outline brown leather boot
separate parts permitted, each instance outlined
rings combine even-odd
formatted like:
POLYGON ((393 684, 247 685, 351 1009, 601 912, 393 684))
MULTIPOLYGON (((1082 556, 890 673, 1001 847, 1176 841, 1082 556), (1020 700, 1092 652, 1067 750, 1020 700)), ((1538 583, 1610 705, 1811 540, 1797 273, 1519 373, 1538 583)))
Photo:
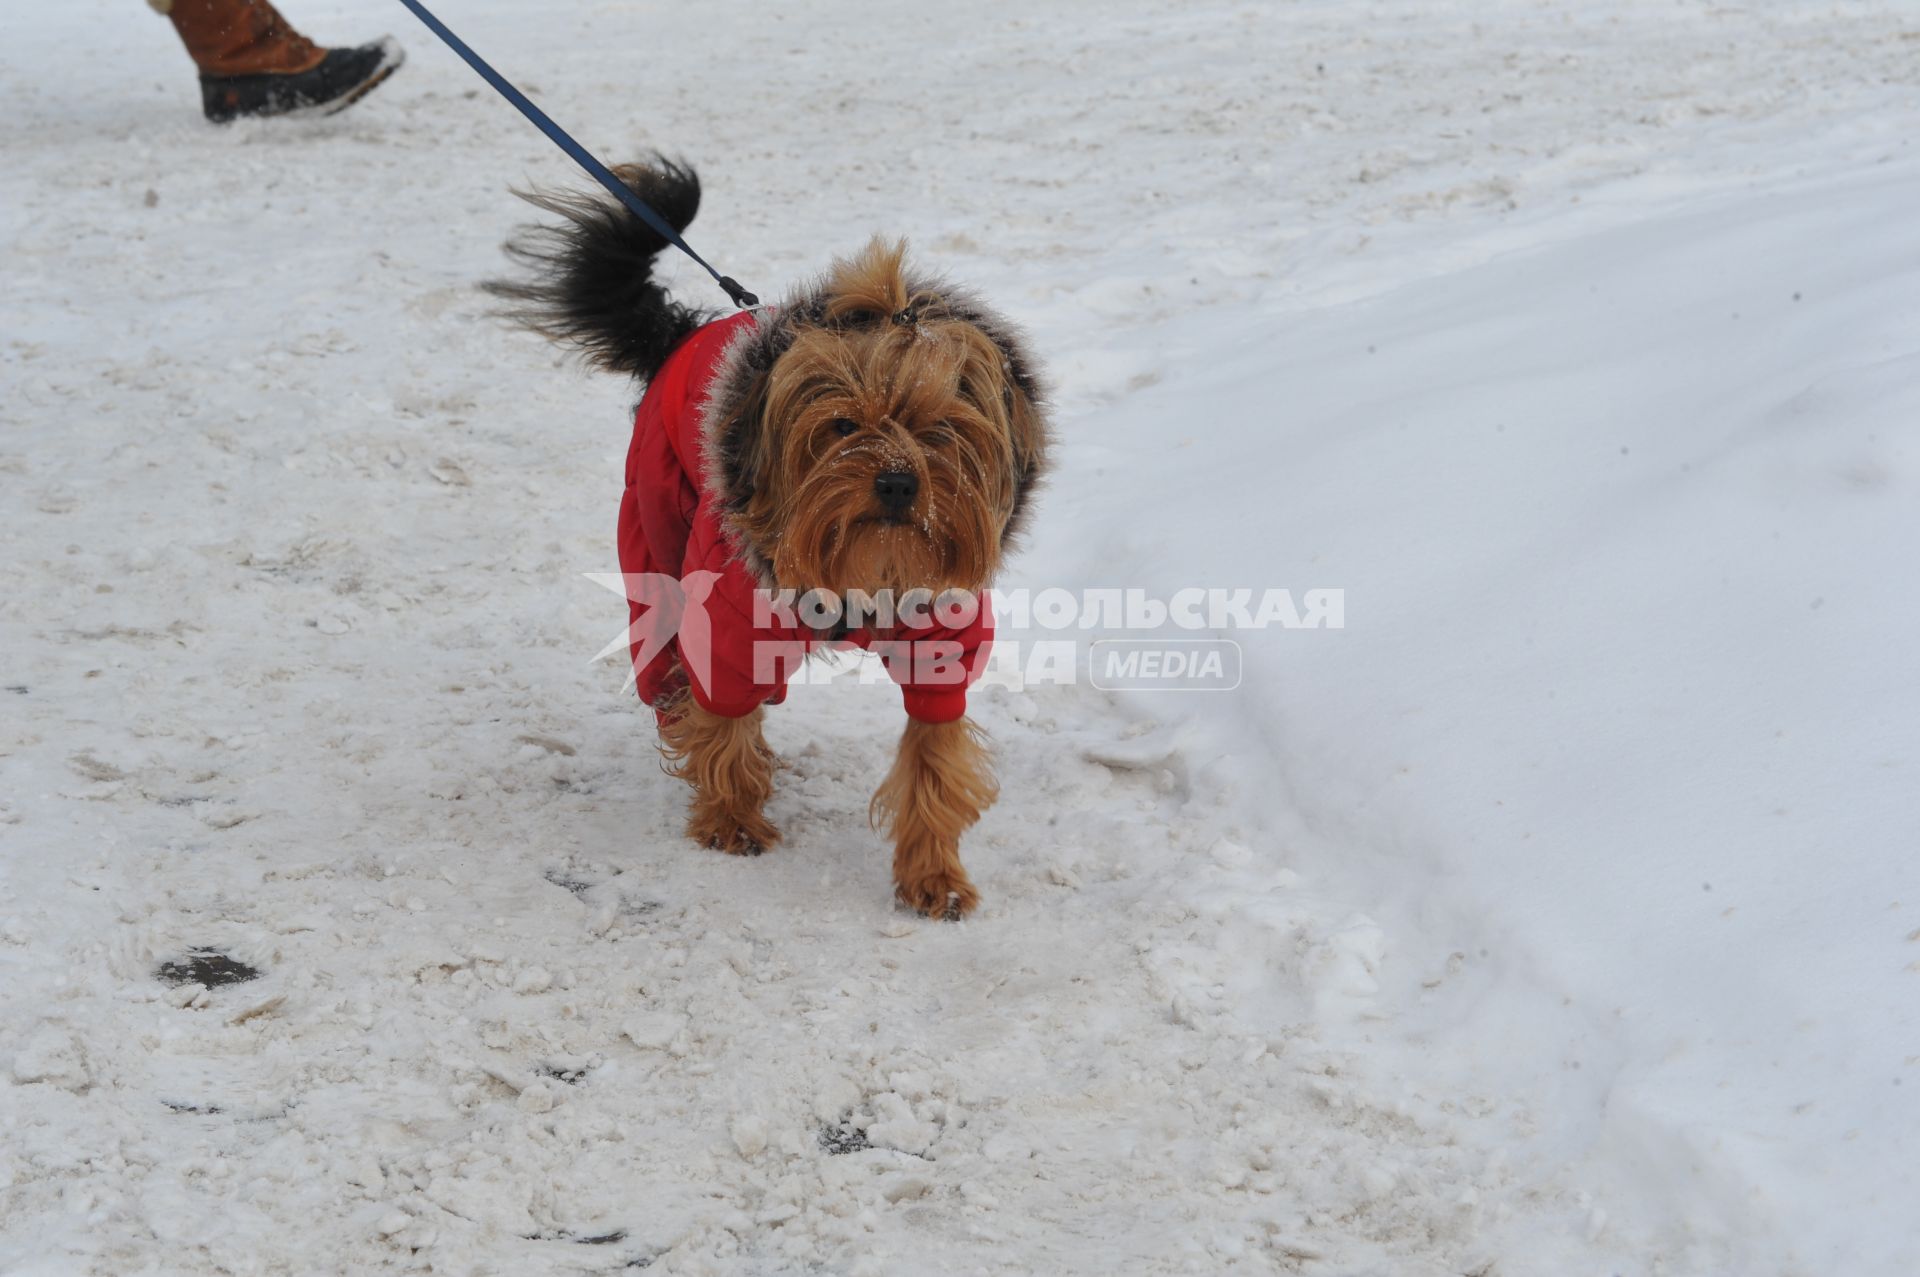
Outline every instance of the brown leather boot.
POLYGON ((246 75, 298 73, 312 69, 323 59, 325 51, 294 29, 266 0, 172 0, 164 9, 203 77, 223 78, 246 75))
POLYGON ((222 123, 244 116, 268 116, 304 112, 328 114, 345 109, 385 80, 404 60, 404 52, 390 37, 354 48, 322 48, 295 30, 267 0, 149 0, 155 8, 169 17, 200 72, 204 113, 209 120, 222 123))

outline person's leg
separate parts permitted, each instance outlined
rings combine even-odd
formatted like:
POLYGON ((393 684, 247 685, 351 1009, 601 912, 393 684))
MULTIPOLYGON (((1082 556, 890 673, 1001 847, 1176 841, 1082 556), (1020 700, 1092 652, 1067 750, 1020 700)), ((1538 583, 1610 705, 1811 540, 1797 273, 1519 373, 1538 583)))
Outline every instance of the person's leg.
POLYGON ((331 113, 346 108, 389 76, 405 59, 400 46, 389 37, 355 48, 323 48, 300 33, 266 0, 150 0, 152 7, 169 17, 199 72, 206 118, 220 123, 244 116, 268 116, 300 111, 331 113))
POLYGON ((305 72, 320 64, 327 52, 293 28, 266 0, 151 0, 168 17, 202 76, 214 77, 305 72))

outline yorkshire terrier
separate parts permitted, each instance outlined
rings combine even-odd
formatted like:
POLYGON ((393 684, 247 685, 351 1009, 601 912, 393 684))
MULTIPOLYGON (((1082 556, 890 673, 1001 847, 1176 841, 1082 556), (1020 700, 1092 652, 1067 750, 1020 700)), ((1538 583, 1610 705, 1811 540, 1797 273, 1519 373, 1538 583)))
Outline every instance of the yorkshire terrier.
MULTIPOLYGON (((506 247, 531 276, 489 285, 522 324, 645 386, 636 410, 617 540, 629 589, 631 646, 639 695, 655 710, 666 769, 693 787, 687 834, 704 846, 755 855, 780 838, 765 814, 777 762, 763 735, 764 705, 784 700, 787 679, 811 651, 851 646, 875 649, 902 690, 908 721, 892 766, 870 803, 870 819, 893 839, 896 898, 928 916, 960 918, 979 901, 959 856, 960 839, 998 795, 984 734, 965 716, 966 688, 981 673, 991 641, 991 609, 985 595, 1044 468, 1048 433, 1037 369, 1012 326, 968 292, 908 267, 904 244, 875 241, 774 305, 717 319, 670 298, 651 272, 667 242, 611 197, 532 192, 522 196, 563 221, 524 229, 506 247), (669 579, 680 585, 666 591, 634 584, 669 579)), ((679 231, 696 215, 701 191, 692 169, 656 157, 614 172, 679 231)))

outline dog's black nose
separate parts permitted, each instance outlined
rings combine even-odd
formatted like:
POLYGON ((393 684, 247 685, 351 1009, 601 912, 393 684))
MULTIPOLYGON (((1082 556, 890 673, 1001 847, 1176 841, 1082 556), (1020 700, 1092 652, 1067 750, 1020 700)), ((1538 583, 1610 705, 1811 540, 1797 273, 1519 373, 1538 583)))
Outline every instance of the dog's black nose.
POLYGON ((875 494, 890 513, 898 514, 904 512, 912 503, 918 492, 918 479, 912 472, 888 471, 877 474, 874 483, 875 494))

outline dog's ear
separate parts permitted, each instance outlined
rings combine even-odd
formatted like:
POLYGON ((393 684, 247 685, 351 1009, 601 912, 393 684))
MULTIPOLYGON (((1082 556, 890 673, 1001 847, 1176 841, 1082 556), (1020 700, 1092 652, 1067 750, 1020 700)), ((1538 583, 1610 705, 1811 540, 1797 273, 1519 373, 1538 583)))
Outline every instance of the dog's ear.
POLYGON ((750 573, 767 589, 778 586, 773 565, 786 497, 780 486, 781 465, 775 427, 769 414, 771 367, 747 373, 737 384, 738 390, 708 441, 709 479, 719 503, 720 517, 750 573))
POLYGON ((1019 331, 997 314, 965 297, 953 299, 952 313, 978 330, 998 352, 997 388, 1007 420, 1013 461, 1014 498, 1002 537, 1012 539, 1022 530, 1032 496, 1045 476, 1051 439, 1045 390, 1019 331))
POLYGON ((727 349, 701 406, 702 488, 712 496, 721 512, 736 522, 765 492, 772 481, 776 455, 767 411, 773 368, 792 340, 791 323, 783 313, 772 312, 760 316, 727 349))
POLYGON ((726 406, 726 418, 717 423, 713 439, 715 452, 710 461, 720 468, 716 475, 726 511, 736 514, 747 512, 759 497, 762 503, 771 495, 768 491, 777 462, 772 429, 767 416, 771 368, 747 369, 726 406))
POLYGON ((1037 385, 1028 377, 1016 375, 1009 355, 1006 393, 1010 435, 1013 452, 1015 484, 1012 508, 1002 535, 1004 540, 1017 537, 1023 529, 1032 498, 1044 476, 1050 442, 1050 431, 1037 385))

